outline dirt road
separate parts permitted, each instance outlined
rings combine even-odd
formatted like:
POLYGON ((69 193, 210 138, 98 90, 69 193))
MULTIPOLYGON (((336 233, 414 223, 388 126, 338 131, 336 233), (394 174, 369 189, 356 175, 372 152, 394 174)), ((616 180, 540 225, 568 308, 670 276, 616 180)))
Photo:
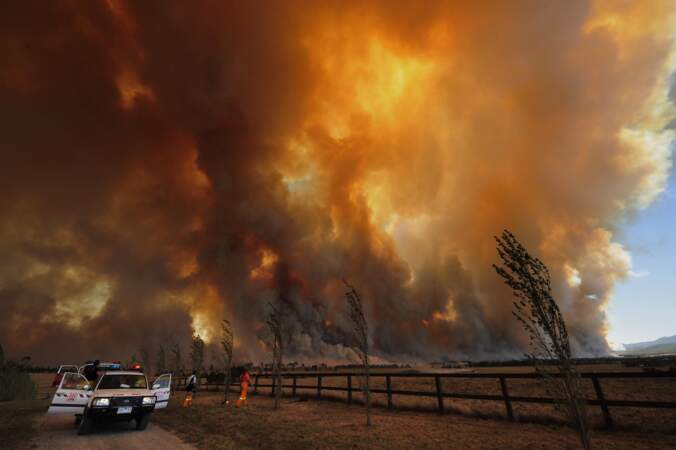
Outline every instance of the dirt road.
POLYGON ((90 435, 82 436, 77 435, 73 416, 47 416, 43 414, 36 419, 37 436, 31 443, 32 448, 56 450, 92 450, 96 449, 117 450, 133 450, 137 449, 150 450, 154 449, 171 450, 192 450, 196 448, 185 443, 169 432, 151 422, 145 431, 136 431, 131 423, 117 423, 98 426, 90 435))

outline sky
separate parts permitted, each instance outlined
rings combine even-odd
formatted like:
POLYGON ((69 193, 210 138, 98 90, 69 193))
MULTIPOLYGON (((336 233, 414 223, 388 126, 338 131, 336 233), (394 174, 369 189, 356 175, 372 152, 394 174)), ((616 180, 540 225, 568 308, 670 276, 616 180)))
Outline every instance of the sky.
POLYGON ((608 310, 610 323, 609 340, 614 344, 630 343, 654 340, 660 337, 676 335, 676 180, 672 171, 666 190, 653 205, 642 211, 628 224, 624 227, 621 241, 631 253, 634 273, 626 280, 619 282, 608 310))
POLYGON ((673 234, 672 125, 676 119, 676 96, 669 86, 676 70, 676 12, 672 1, 572 0, 563 2, 431 0, 424 2, 381 0, 242 2, 237 0, 49 2, 7 2, 0 17, 0 342, 10 355, 30 355, 38 362, 58 363, 159 353, 159 345, 186 350, 194 333, 207 341, 207 355, 218 352, 222 319, 233 323, 236 360, 259 362, 270 356, 270 334, 266 324, 271 302, 280 303, 290 335, 289 357, 300 362, 344 363, 357 360, 343 282, 347 278, 364 299, 374 361, 425 361, 451 359, 502 359, 522 356, 530 341, 512 315, 514 295, 493 269, 499 258, 494 237, 508 229, 550 268, 552 291, 567 322, 573 351, 580 356, 608 355, 607 330, 619 343, 673 334, 666 323, 673 311, 667 292, 673 291, 673 234))

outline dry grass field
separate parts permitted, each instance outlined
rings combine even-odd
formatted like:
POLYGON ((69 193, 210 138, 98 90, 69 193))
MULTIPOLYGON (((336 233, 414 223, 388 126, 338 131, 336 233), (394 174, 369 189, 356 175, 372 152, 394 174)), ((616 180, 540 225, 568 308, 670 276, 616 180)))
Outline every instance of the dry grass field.
MULTIPOLYGON (((646 379, 602 379, 601 383, 606 399, 622 400, 676 401, 676 378, 646 379)), ((618 407, 610 407, 610 411, 617 430, 676 435, 676 409, 664 409, 618 407)), ((504 401, 492 401, 456 399, 444 399, 446 411, 471 417, 506 420, 504 401)), ((565 424, 565 417, 552 405, 513 402, 516 420, 523 423, 565 424)), ((441 379, 444 392, 471 394, 502 395, 499 379, 455 378, 441 379)), ((514 396, 549 397, 542 381, 530 379, 508 379, 509 395, 514 396)), ((393 404, 396 409, 403 410, 437 412, 437 400, 433 397, 415 397, 393 395, 393 404)), ((393 371, 391 384, 392 390, 403 390, 435 392, 435 382, 433 378, 414 378, 396 377, 393 371)), ((588 406, 588 412, 593 428, 604 429, 603 417, 599 406, 588 406)), ((302 386, 316 386, 316 378, 298 379, 298 394, 305 395, 310 398, 316 396, 316 389, 302 389, 302 386)), ((323 377, 322 387, 346 387, 346 378, 340 377, 323 377)), ((322 391, 322 398, 326 400, 334 399, 346 402, 347 392, 322 391)), ((528 368, 488 369, 476 369, 476 373, 520 372, 533 370, 528 368)), ((587 398, 596 399, 591 379, 583 379, 583 387, 587 398)), ((372 394, 375 405, 386 407, 388 397, 384 394, 372 394)), ((384 377, 374 377, 371 384, 373 389, 386 389, 384 377)), ((586 372, 594 370, 600 372, 617 371, 616 367, 596 367, 579 369, 586 372)), ((361 393, 355 392, 352 398, 358 403, 361 399, 361 393)), ((269 393, 270 388, 259 388, 260 393, 269 393)), ((358 387, 358 379, 354 377, 352 387, 358 387)), ((260 383, 270 383, 268 379, 260 383)), ((284 385, 292 383, 288 379, 284 385)))
MULTIPOLYGON (((440 415, 424 411, 375 409, 373 413, 374 427, 365 427, 363 408, 356 405, 348 406, 340 402, 291 399, 285 398, 279 411, 272 410, 272 399, 268 396, 253 396, 246 407, 238 409, 231 406, 224 407, 220 403, 222 393, 200 393, 192 407, 183 409, 180 405, 182 393, 178 392, 167 409, 155 414, 154 421, 201 449, 365 449, 431 449, 435 448, 500 449, 555 449, 580 448, 573 429, 558 424, 514 423, 499 419, 475 417, 453 414, 440 415)), ((611 432, 596 430, 593 435, 594 449, 660 449, 676 447, 676 435, 619 431, 611 432)))
POLYGON ((31 376, 32 380, 36 383, 37 387, 37 395, 38 399, 40 399, 52 396, 55 390, 52 386, 52 382, 54 379, 54 373, 32 373, 31 376))

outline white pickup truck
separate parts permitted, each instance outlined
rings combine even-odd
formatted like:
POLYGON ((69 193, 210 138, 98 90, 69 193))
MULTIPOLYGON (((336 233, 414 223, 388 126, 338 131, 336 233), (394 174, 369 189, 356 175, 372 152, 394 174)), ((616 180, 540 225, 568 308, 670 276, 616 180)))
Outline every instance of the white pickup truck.
POLYGON ((78 434, 86 434, 90 432, 95 422, 112 421, 128 421, 135 420, 136 430, 142 430, 146 428, 151 414, 154 410, 165 408, 169 401, 171 386, 171 374, 164 374, 159 376, 149 388, 145 374, 136 371, 114 371, 102 373, 93 389, 84 376, 78 373, 66 372, 63 376, 48 410, 47 414, 71 414, 75 416, 78 426, 78 434))

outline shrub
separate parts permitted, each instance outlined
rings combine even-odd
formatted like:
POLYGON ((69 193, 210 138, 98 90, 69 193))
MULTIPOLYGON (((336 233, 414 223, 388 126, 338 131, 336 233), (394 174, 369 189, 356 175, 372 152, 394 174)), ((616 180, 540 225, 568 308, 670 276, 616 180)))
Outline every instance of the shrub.
POLYGON ((11 361, 4 362, 4 353, 0 345, 0 379, 0 401, 21 400, 26 400, 35 399, 37 392, 37 388, 34 382, 32 381, 29 373, 21 370, 21 367, 11 361))

